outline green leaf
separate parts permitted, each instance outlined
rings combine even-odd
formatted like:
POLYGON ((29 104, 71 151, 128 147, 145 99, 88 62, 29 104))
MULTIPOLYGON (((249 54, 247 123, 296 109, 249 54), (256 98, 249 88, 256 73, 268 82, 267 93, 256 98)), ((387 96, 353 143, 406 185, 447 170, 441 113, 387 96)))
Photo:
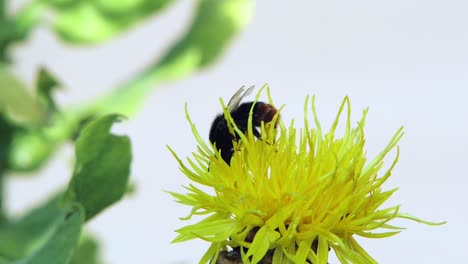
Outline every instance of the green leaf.
POLYGON ((72 43, 83 44, 93 44, 105 41, 127 30, 145 18, 161 10, 173 1, 169 0, 120 0, 72 1, 50 1, 45 1, 54 9, 55 13, 54 27, 59 36, 65 41, 72 43))
POLYGON ((165 7, 173 1, 171 0, 95 0, 94 2, 97 7, 102 13, 107 15, 107 16, 120 19, 120 23, 130 22, 134 19, 139 19, 140 17, 144 17, 160 10, 165 7))
MULTIPOLYGON (((64 221, 70 215, 69 211, 63 209, 65 205, 76 201, 79 208, 83 207, 80 213, 82 218, 90 219, 105 208, 121 198, 126 191, 129 174, 131 157, 130 140, 125 136, 119 136, 109 133, 113 123, 121 119, 120 115, 108 115, 88 123, 81 133, 76 143, 76 160, 75 169, 65 197, 61 194, 57 195, 44 205, 34 210, 22 218, 4 225, 0 230, 0 257, 10 261, 18 260, 14 263, 66 263, 70 257, 77 240, 74 240, 74 234, 80 230, 81 223, 78 229, 62 225, 64 221), (57 262, 46 262, 48 258, 53 259, 57 262), (70 237, 66 242, 63 237, 70 237), (45 260, 43 262, 35 262, 41 259, 45 260), (65 231, 66 236, 60 234, 65 231)), ((88 240, 84 240, 80 249, 73 259, 77 261, 82 258, 96 258, 96 244, 88 240)), ((74 214, 77 209, 72 209, 74 214)))
POLYGON ((56 195, 44 204, 36 208, 20 219, 9 223, 3 226, 0 230, 0 255, 8 259, 17 259, 28 255, 44 242, 50 235, 57 226, 65 214, 61 204, 63 194, 56 195))
POLYGON ((8 169, 13 171, 30 172, 40 167, 55 150, 58 146, 58 143, 55 138, 50 136, 47 128, 30 129, 19 127, 14 131, 13 138, 9 143, 11 145, 8 151, 8 169))
POLYGON ((17 170, 29 170, 37 168, 42 161, 54 148, 54 142, 49 141, 48 131, 55 131, 46 126, 50 117, 57 109, 51 95, 51 90, 59 84, 46 70, 42 69, 39 71, 37 79, 37 98, 32 96, 25 85, 9 71, 7 67, 0 66, 0 134, 2 137, 0 140, 0 170, 10 169, 17 170))
POLYGON ((12 74, 9 74, 8 69, 0 67, 0 92, 0 109, 4 106, 4 112, 0 114, 0 152, 0 170, 26 171, 30 171, 39 167, 57 147, 58 139, 68 138, 70 132, 69 123, 63 114, 53 116, 57 111, 57 107, 51 95, 52 90, 59 84, 45 69, 40 69, 37 76, 37 98, 32 97, 20 80, 16 79, 12 74), (52 120, 58 124, 51 123, 52 120))
POLYGON ((84 217, 83 211, 80 205, 76 204, 66 213, 62 216, 56 229, 47 241, 38 249, 26 257, 11 263, 14 264, 67 264, 71 258, 74 250, 79 240, 84 217))
POLYGON ((97 264, 101 263, 99 256, 99 245, 97 240, 89 234, 86 234, 81 237, 78 247, 75 250, 72 258, 68 264, 97 264))
POLYGON ((5 112, 10 120, 20 123, 37 126, 45 123, 46 118, 44 110, 35 98, 30 93, 26 85, 20 80, 5 66, 0 65, 0 112, 5 112))
POLYGON ((179 78, 197 69, 202 68, 212 63, 215 59, 219 57, 233 37, 247 25, 251 18, 253 7, 253 1, 249 0, 201 0, 198 5, 195 17, 188 31, 170 50, 163 58, 158 65, 158 70, 164 73, 169 78, 179 78))
MULTIPOLYGON (((4 114, 0 113, 0 169, 0 174, 6 171, 8 167, 10 152, 11 152, 14 135, 18 127, 10 123, 4 115, 4 114)), ((0 175, 0 180, 2 180, 3 175, 0 175)))
POLYGON ((9 259, 3 258, 1 255, 0 257, 0 264, 8 264, 12 261, 7 260, 9 259))
POLYGON ((40 68, 37 75, 37 79, 36 83, 39 101, 42 103, 49 114, 57 111, 57 106, 51 95, 53 90, 60 87, 60 83, 44 68, 40 68))
POLYGON ((148 97, 148 93, 154 89, 158 83, 183 79, 205 68, 213 63, 221 56, 228 45, 233 39, 250 21, 253 9, 253 0, 200 0, 196 9, 196 13, 190 26, 183 36, 177 41, 171 47, 160 60, 151 66, 145 71, 117 89, 111 94, 96 102, 96 109, 100 112, 118 112, 128 116, 134 114, 148 97))
POLYGON ((62 8, 69 8, 80 3, 82 1, 78 0, 43 0, 42 2, 47 5, 52 6, 52 7, 61 9, 62 8))
POLYGON ((83 129, 76 143, 76 161, 73 176, 68 188, 68 193, 69 197, 82 204, 85 210, 86 220, 90 219, 108 206, 122 198, 126 190, 130 171, 131 155, 131 146, 129 138, 125 136, 119 136, 111 134, 110 130, 114 122, 121 120, 123 116, 115 115, 108 115, 92 121, 83 129))

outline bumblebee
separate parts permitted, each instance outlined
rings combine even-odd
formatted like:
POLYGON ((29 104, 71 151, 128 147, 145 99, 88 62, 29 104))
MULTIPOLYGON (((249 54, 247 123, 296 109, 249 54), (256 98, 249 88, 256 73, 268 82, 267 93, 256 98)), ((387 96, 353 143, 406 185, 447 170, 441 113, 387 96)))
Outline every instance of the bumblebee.
MULTIPOLYGON (((256 138, 260 138, 260 134, 259 129, 263 121, 266 124, 272 121, 274 117, 278 112, 276 108, 270 104, 259 101, 255 102, 252 101, 241 103, 242 99, 251 93, 255 87, 253 86, 244 91, 244 85, 231 98, 227 106, 229 112, 237 127, 245 134, 248 128, 249 116, 250 111, 252 108, 252 121, 253 133, 256 138)), ((229 164, 234 151, 234 142, 239 140, 238 135, 232 134, 229 130, 227 121, 223 112, 217 115, 212 123, 210 130, 209 137, 210 142, 216 146, 217 150, 221 152, 221 156, 224 161, 229 164)))

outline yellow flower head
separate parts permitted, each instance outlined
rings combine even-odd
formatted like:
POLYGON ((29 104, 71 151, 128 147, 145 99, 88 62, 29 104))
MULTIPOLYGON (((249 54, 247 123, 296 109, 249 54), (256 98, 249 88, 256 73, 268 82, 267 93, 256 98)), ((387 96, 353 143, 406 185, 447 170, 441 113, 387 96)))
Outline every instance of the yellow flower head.
MULTIPOLYGON (((268 254, 272 255, 273 263, 327 263, 330 248, 342 263, 378 263, 355 241, 355 235, 371 238, 383 238, 399 233, 401 228, 388 224, 393 218, 405 218, 428 224, 433 224, 399 212, 399 205, 381 209, 383 204, 397 189, 382 190, 382 185, 390 176, 393 168, 397 162, 399 150, 397 144, 403 135, 403 128, 399 129, 384 149, 374 159, 367 161, 365 154, 364 127, 367 113, 367 109, 354 127, 351 123, 351 109, 348 97, 344 98, 334 122, 328 131, 323 131, 318 120, 314 100, 305 99, 305 115, 303 129, 296 129, 293 122, 287 127, 280 121, 278 127, 266 123, 261 126, 261 138, 256 138, 251 124, 245 132, 239 130, 221 99, 221 101, 231 132, 236 134, 239 140, 234 142, 235 151, 229 164, 225 162, 214 146, 203 141, 186 110, 187 117, 199 146, 192 158, 187 159, 187 165, 171 150, 181 167, 182 172, 199 186, 186 186, 187 194, 170 193, 181 203, 192 207, 191 213, 185 220, 195 215, 205 215, 204 220, 177 230, 179 234, 173 242, 180 242, 196 238, 211 242, 211 246, 199 263, 216 262, 219 252, 228 248, 240 248, 243 263, 257 263, 268 254), (387 171, 380 172, 385 156, 392 150, 396 150, 396 156, 387 171), (335 135, 339 122, 344 114, 345 130, 342 136, 335 135), (307 115, 311 107, 313 116, 313 128, 307 115)), ((277 121, 277 115, 272 123, 277 121)))

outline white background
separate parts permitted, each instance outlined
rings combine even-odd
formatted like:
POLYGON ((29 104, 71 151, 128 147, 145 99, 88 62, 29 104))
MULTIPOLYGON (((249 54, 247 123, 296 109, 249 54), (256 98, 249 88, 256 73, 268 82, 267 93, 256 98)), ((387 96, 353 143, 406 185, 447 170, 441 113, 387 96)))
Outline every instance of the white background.
MULTIPOLYGON (((462 0, 330 1, 257 1, 252 22, 230 47, 220 61, 213 67, 185 80, 157 87, 140 113, 134 118, 118 126, 116 131, 130 134, 133 144, 134 157, 132 175, 137 187, 137 192, 95 218, 86 227, 101 239, 104 260, 112 264, 147 263, 196 263, 208 245, 200 240, 171 245, 175 230, 185 224, 177 218, 188 214, 190 209, 176 203, 164 190, 181 191, 180 185, 189 183, 166 148, 167 143, 183 157, 195 150, 195 142, 184 117, 183 104, 188 101, 191 115, 202 135, 207 135, 211 120, 219 110, 218 97, 227 99, 242 85, 269 83, 276 105, 286 105, 283 115, 285 121, 295 118, 301 121, 304 97, 309 94, 316 94, 319 113, 324 124, 330 124, 343 97, 349 94, 353 108, 353 120, 357 121, 364 107, 371 107, 366 128, 368 154, 370 158, 382 148, 401 125, 405 125, 405 135, 400 144, 401 157, 392 177, 385 185, 387 189, 400 187, 388 205, 402 204, 402 211, 433 221, 449 221, 445 226, 434 227, 398 220, 393 223, 409 228, 397 236, 380 240, 361 239, 362 245, 381 263, 462 263, 466 254, 468 185, 468 104, 468 3, 462 0)), ((156 59, 183 31, 189 20, 193 6, 192 1, 179 1, 166 12, 110 43, 91 48, 70 47, 61 43, 46 29, 36 30, 26 45, 16 47, 14 54, 16 72, 31 84, 37 65, 46 65, 66 85, 66 90, 57 94, 61 105, 82 101, 111 89, 156 59)), ((68 182, 73 149, 67 147, 35 178, 16 178, 8 182, 8 208, 19 214, 68 182)))

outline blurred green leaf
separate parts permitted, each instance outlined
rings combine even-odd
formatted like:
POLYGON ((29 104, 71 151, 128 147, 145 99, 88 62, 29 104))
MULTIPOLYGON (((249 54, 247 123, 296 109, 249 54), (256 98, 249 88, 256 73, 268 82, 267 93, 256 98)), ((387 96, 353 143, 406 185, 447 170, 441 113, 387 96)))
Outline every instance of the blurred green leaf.
MULTIPOLYGON (((85 126, 76 143, 76 161, 74 173, 65 196, 61 194, 57 195, 43 205, 37 208, 18 220, 10 222, 0 228, 0 258, 12 261, 17 264, 34 263, 67 263, 78 240, 74 237, 79 234, 82 219, 79 226, 74 225, 68 226, 63 221, 78 211, 82 218, 90 219, 105 208, 121 198, 125 192, 127 187, 130 168, 131 154, 130 140, 125 136, 118 136, 110 133, 111 126, 123 117, 116 115, 108 115, 90 122, 85 126), (72 213, 63 208, 71 203, 77 202, 72 213), (79 211, 76 207, 82 208, 83 212, 79 211), (55 262, 46 262, 52 258, 55 262)), ((91 239, 84 239, 73 258, 76 261, 90 260, 82 263, 97 263, 97 243, 91 239)))
POLYGON ((17 127, 10 123, 4 115, 4 114, 0 113, 0 169, 0 178, 4 176, 1 174, 7 170, 9 166, 10 153, 12 149, 12 143, 17 127))
POLYGON ((60 87, 60 83, 44 68, 40 68, 36 78, 37 78, 36 83, 36 87, 39 101, 43 104, 48 113, 50 114, 57 111, 57 106, 52 96, 52 91, 60 87))
POLYGON ((195 17, 190 28, 183 38, 178 41, 163 58, 158 65, 159 71, 163 71, 170 79, 174 78, 179 78, 196 69, 202 68, 212 63, 224 50, 226 46, 235 35, 247 25, 251 18, 253 7, 253 0, 201 0, 198 5, 195 17))
POLYGON ((79 3, 83 1, 84 0, 42 0, 43 3, 52 7, 60 9, 65 8, 70 8, 74 6, 79 5, 79 3))
POLYGON ((95 0, 94 2, 98 9, 104 14, 115 19, 119 19, 116 22, 123 24, 129 24, 140 19, 159 11, 163 8, 170 4, 173 0, 95 0))
POLYGON ((81 229, 83 223, 84 215, 82 208, 78 205, 74 205, 69 211, 62 216, 57 227, 45 243, 38 249, 26 257, 11 263, 14 264, 67 264, 71 258, 74 250, 79 240, 81 229))
POLYGON ((117 14, 124 15, 130 11, 131 12, 138 10, 146 5, 151 3, 152 2, 161 4, 161 3, 166 2, 168 1, 157 1, 137 0, 95 0, 96 4, 98 7, 106 12, 117 15, 117 14))
POLYGON ((151 66, 145 71, 100 100, 95 104, 98 112, 118 112, 128 116, 133 115, 148 97, 148 93, 154 89, 158 83, 182 79, 201 70, 215 62, 222 54, 232 40, 250 21, 253 9, 253 0, 200 0, 196 9, 196 13, 189 29, 166 53, 159 61, 151 66))
POLYGON ((17 42, 24 41, 38 24, 42 14, 43 14, 43 7, 39 0, 31 0, 23 4, 21 9, 14 12, 14 14, 10 14, 9 3, 12 1, 0 0, 0 63, 11 63, 11 57, 9 53, 11 47, 17 42))
POLYGON ((63 194, 56 195, 46 203, 34 209, 26 215, 18 220, 9 223, 0 229, 0 256, 13 260, 26 256, 39 247, 43 242, 47 240, 50 235, 56 228, 65 214, 64 209, 60 206, 62 195, 63 194))
POLYGON ((19 171, 30 171, 39 167, 56 148, 57 139, 69 136, 69 131, 60 126, 68 124, 62 115, 54 115, 57 111, 57 107, 52 97, 52 90, 57 87, 59 83, 45 69, 41 69, 37 75, 37 99, 32 96, 24 84, 9 72, 8 68, 0 66, 0 136, 0 171, 10 170, 19 171), (58 125, 50 126, 53 121, 57 121, 58 125))
POLYGON ((18 123, 25 124, 31 124, 35 126, 42 125, 46 119, 44 110, 35 98, 31 95, 26 86, 5 66, 0 65, 0 111, 3 111, 9 118, 18 123))
POLYGON ((171 2, 171 0, 120 0, 72 1, 44 1, 49 4, 54 10, 55 15, 54 24, 55 29, 59 36, 65 41, 80 44, 93 44, 105 41, 130 28, 143 19, 161 10, 171 2))
POLYGON ((8 261, 10 260, 4 258, 0 256, 0 264, 8 264, 12 261, 8 261))
POLYGON ((40 167, 47 159, 53 151, 55 151, 58 146, 56 141, 57 137, 52 137, 47 133, 47 129, 43 129, 39 128, 35 129, 18 128, 13 135, 13 139, 11 143, 11 147, 8 153, 8 169, 14 171, 19 171, 23 172, 32 171, 40 167))
POLYGON ((99 258, 99 245, 97 240, 88 234, 84 234, 81 238, 78 246, 75 250, 73 256, 71 260, 68 264, 100 264, 101 262, 99 258))
POLYGON ((128 136, 119 136, 111 134, 110 130, 114 122, 121 120, 123 116, 115 115, 108 115, 92 121, 82 130, 76 144, 75 152, 76 154, 76 161, 73 176, 68 188, 68 193, 69 197, 82 204, 85 210, 86 220, 90 219, 108 206, 122 198, 126 190, 130 171, 131 155, 131 145, 128 136))

